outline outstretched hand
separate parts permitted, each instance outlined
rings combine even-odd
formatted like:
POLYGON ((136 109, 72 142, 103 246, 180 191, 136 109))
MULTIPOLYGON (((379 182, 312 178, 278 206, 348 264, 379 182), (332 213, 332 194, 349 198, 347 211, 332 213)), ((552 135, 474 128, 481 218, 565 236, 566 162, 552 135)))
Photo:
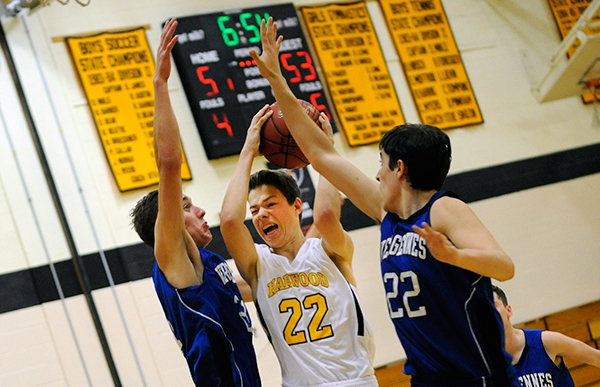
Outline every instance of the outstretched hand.
POLYGON ((321 127, 327 136, 330 140, 332 144, 334 144, 333 129, 330 122, 325 113, 321 112, 319 115, 318 119, 321 127))
POLYGON ((246 139, 242 150, 250 151, 254 156, 260 155, 259 146, 260 148, 260 134, 262 126, 273 113, 273 111, 268 104, 267 104, 254 115, 250 125, 248 129, 246 139))
POLYGON ((160 41, 157 51, 157 56, 155 72, 154 81, 167 81, 170 75, 171 69, 171 59, 170 55, 173 48, 178 39, 178 35, 173 36, 173 35, 178 24, 177 20, 174 18, 167 21, 164 26, 161 34, 160 41))
POLYGON ((414 231, 424 239, 425 239, 427 247, 433 256, 439 261, 455 265, 457 249, 447 237, 434 229, 425 222, 422 222, 421 227, 414 225, 412 227, 414 231))
POLYGON ((250 56, 254 59, 262 76, 269 79, 281 74, 281 70, 279 62, 279 51, 283 37, 281 36, 277 37, 277 24, 273 22, 273 18, 269 17, 268 21, 262 20, 260 28, 260 34, 262 45, 262 54, 259 55, 254 49, 249 51, 250 56))

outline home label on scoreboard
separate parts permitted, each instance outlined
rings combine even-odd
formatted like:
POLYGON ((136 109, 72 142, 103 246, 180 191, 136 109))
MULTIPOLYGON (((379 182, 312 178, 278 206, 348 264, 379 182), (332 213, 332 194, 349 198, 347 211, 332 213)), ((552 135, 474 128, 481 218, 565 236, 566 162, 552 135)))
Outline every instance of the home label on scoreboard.
POLYGON ((442 129, 446 129, 481 123, 483 119, 444 10, 440 0, 403 1, 399 0, 378 0, 400 58, 406 78, 422 122, 442 129))
POLYGON ((397 125, 405 123, 399 101, 393 84, 367 8, 364 2, 335 4, 312 7, 303 7, 302 11, 306 25, 323 69, 332 100, 349 145, 353 146, 378 142, 383 134, 397 125))
POLYGON ((330 117, 330 110, 321 81, 315 67, 294 5, 290 3, 191 16, 178 18, 178 26, 175 32, 180 37, 172 53, 179 74, 208 158, 213 159, 239 153, 243 145, 248 127, 255 113, 266 104, 272 104, 275 100, 268 81, 262 76, 249 54, 251 48, 261 53, 260 28, 261 20, 272 17, 278 26, 278 34, 283 36, 280 53, 283 74, 297 97, 311 103, 330 117))

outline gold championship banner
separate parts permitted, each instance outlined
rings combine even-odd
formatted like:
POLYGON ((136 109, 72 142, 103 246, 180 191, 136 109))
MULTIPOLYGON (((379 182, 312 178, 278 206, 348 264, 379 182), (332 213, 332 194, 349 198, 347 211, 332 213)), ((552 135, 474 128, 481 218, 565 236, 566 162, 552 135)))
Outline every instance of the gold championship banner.
MULTIPOLYGON (((121 192, 158 184, 158 171, 154 157, 153 140, 154 106, 154 91, 153 86, 154 62, 143 27, 135 30, 120 32, 106 32, 91 36, 79 37, 66 37, 65 39, 80 82, 84 90, 110 167, 121 192)), ((190 180, 192 175, 183 154, 182 176, 183 180, 190 180)))
MULTIPOLYGON (((564 39, 573 26, 579 19, 593 0, 548 0, 549 3, 554 16, 562 38, 564 39)), ((600 28, 590 28, 585 31, 587 35, 600 33, 600 28)), ((593 22, 600 21, 600 9, 592 20, 593 22)))
POLYGON ((351 146, 368 144, 378 142, 383 134, 397 125, 405 123, 402 111, 365 2, 346 4, 332 4, 316 7, 303 7, 302 11, 306 25, 319 58, 335 108, 348 142, 351 146))
POLYGON ((421 120, 424 123, 446 129, 481 123, 483 119, 445 13, 440 0, 403 1, 399 0, 378 0, 392 37, 421 120))
MULTIPOLYGON (((579 19, 593 0, 579 0, 575 1, 571 0, 548 0, 562 39, 564 39, 571 29, 579 19)), ((593 91, 584 91, 581 96, 583 102, 586 104, 593 102, 598 98, 593 91)), ((584 34, 591 35, 600 33, 600 28, 588 28, 584 30, 584 34)), ((581 43, 578 38, 568 52, 569 57, 574 53, 581 43)), ((596 22, 600 21, 600 10, 592 17, 592 22, 596 22)))

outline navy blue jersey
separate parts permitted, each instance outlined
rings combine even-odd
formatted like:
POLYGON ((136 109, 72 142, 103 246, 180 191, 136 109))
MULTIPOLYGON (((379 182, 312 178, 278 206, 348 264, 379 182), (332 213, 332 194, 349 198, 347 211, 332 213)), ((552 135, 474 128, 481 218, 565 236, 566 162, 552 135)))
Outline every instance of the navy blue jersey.
POLYGON ((405 220, 392 213, 388 213, 382 222, 380 252, 381 266, 389 313, 407 357, 404 368, 406 374, 412 375, 411 382, 413 386, 501 386, 516 385, 515 371, 510 362, 510 357, 504 350, 504 336, 501 319, 494 306, 491 280, 473 272, 436 260, 429 251, 424 240, 411 227, 426 222, 430 225, 430 210, 433 203, 442 196, 456 196, 450 193, 437 192, 430 200, 426 206, 405 220))
POLYGON ((525 347, 519 360, 515 367, 517 371, 518 379, 521 386, 528 387, 574 387, 574 382, 562 358, 559 367, 549 357, 543 345, 541 334, 542 330, 534 330, 524 329, 526 342, 525 347))
POLYGON ((199 249, 204 266, 204 277, 201 285, 178 289, 169 284, 155 262, 153 278, 157 294, 166 316, 186 358, 194 383, 198 386, 237 386, 252 387, 261 385, 255 354, 252 343, 251 322, 231 270, 225 261, 219 256, 203 249, 199 249))

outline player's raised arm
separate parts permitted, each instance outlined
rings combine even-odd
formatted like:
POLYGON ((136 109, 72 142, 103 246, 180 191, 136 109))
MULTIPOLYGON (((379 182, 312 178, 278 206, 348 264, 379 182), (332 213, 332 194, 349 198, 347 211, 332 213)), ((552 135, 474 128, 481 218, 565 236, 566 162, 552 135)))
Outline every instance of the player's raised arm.
POLYGON ((261 26, 262 54, 258 55, 257 51, 251 50, 250 54, 255 61, 261 73, 270 83, 287 125, 294 138, 315 169, 349 197, 352 202, 367 215, 380 222, 383 216, 379 187, 376 181, 368 177, 352 164, 339 155, 327 137, 307 115, 291 90, 282 74, 279 61, 279 50, 283 37, 277 37, 277 26, 270 17, 268 22, 262 21, 261 26))
MULTIPOLYGON (((337 189, 327 180, 321 174, 317 187, 314 203, 314 210, 313 212, 314 224, 322 240, 322 243, 325 251, 336 265, 347 281, 356 287, 356 282, 352 268, 352 261, 354 250, 353 242, 348 233, 344 230, 340 221, 342 199, 337 189)), ((320 113, 319 122, 330 139, 333 143, 333 133, 331 125, 324 113, 320 113)))
POLYGON ((256 267, 258 258, 250 232, 244 224, 246 213, 250 175, 254 158, 259 154, 260 136, 260 130, 263 124, 273 112, 265 105, 253 118, 247 133, 246 141, 240 154, 239 160, 226 192, 223 203, 220 217, 221 221, 220 228, 229 252, 234 260, 242 276, 253 290, 257 283, 257 274, 256 267))
POLYGON ((172 36, 177 26, 177 20, 173 19, 166 22, 160 39, 160 43, 157 51, 157 60, 154 81, 155 96, 154 149, 159 175, 158 202, 158 213, 155 226, 155 244, 154 248, 157 264, 171 285, 178 288, 199 284, 201 280, 196 274, 194 266, 201 268, 202 263, 200 259, 198 250, 193 240, 185 228, 181 176, 182 150, 178 125, 172 109, 170 98, 168 92, 168 80, 171 69, 171 51, 177 40, 177 36, 172 36))

